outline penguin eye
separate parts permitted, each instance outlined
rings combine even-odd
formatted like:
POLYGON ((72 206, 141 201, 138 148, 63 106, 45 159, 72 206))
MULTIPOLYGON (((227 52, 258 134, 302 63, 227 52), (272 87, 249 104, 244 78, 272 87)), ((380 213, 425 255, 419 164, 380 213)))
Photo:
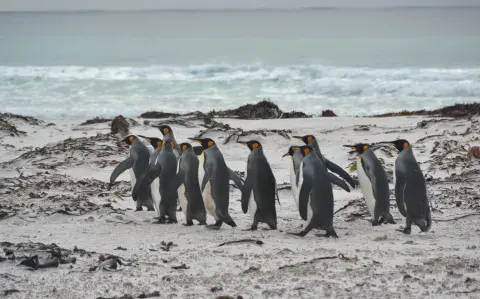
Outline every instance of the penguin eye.
POLYGON ((369 147, 368 145, 363 145, 363 151, 367 151, 369 147))
POLYGON ((129 142, 132 143, 134 142, 134 136, 132 135, 128 137, 129 142))
POLYGON ((207 146, 208 148, 214 145, 214 142, 211 140, 210 139, 207 143, 207 146))

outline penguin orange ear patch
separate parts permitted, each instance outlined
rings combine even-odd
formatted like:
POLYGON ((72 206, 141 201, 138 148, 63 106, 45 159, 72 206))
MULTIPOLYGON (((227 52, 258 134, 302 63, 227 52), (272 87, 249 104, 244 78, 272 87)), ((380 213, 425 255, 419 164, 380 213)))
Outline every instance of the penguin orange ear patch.
POLYGON ((404 150, 405 149, 409 146, 409 143, 408 142, 404 142, 402 146, 404 150))
POLYGON ((256 142, 252 144, 252 149, 255 149, 259 147, 260 146, 259 143, 256 142))
POLYGON ((369 147, 368 145, 363 145, 363 151, 367 151, 369 147))
POLYGON ((304 148, 304 153, 305 155, 309 153, 310 151, 310 149, 308 148, 304 148))
POLYGON ((314 138, 310 135, 308 136, 307 137, 307 141, 309 144, 312 140, 314 138))
POLYGON ((187 148, 187 146, 186 145, 182 145, 181 149, 183 150, 181 151, 185 151, 187 148))
POLYGON ((169 133, 169 129, 168 128, 164 128, 163 131, 164 135, 168 134, 169 133))
POLYGON ((128 137, 129 142, 132 143, 134 142, 134 136, 132 135, 128 137))
POLYGON ((292 146, 292 151, 294 151, 298 149, 298 146, 292 146))
POLYGON ((163 141, 162 140, 158 140, 156 143, 156 148, 161 148, 163 144, 163 141))
POLYGON ((207 144, 208 147, 210 147, 214 145, 214 142, 211 140, 209 140, 207 144))

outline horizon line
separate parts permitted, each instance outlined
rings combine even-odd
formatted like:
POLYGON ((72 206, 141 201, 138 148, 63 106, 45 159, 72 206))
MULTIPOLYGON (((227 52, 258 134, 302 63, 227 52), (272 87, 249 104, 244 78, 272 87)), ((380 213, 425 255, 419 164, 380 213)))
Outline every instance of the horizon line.
POLYGON ((333 6, 316 6, 292 8, 270 8, 266 7, 252 8, 174 8, 130 9, 67 9, 45 10, 16 9, 10 10, 0 10, 0 13, 108 13, 131 12, 213 12, 232 11, 239 12, 243 11, 247 12, 254 11, 286 11, 331 10, 399 10, 422 9, 473 9, 480 9, 480 4, 478 5, 450 5, 430 6, 426 5, 384 6, 347 6, 343 7, 333 6))

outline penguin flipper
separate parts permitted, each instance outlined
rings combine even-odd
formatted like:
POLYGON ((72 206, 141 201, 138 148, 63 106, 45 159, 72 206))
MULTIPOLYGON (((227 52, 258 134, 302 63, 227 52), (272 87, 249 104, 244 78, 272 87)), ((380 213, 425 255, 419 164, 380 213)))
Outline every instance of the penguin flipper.
POLYGON ((281 206, 279 198, 278 190, 278 186, 275 180, 275 190, 276 200, 277 200, 279 205, 281 206))
POLYGON ((140 190, 146 190, 149 185, 160 175, 161 171, 161 167, 160 165, 156 165, 156 166, 152 168, 150 166, 147 170, 136 182, 132 191, 132 196, 135 201, 138 198, 140 194, 140 190))
POLYGON ((251 176, 247 176, 245 183, 241 192, 242 193, 241 197, 241 201, 242 211, 246 214, 248 210, 248 206, 251 194, 253 187, 253 180, 249 177, 251 176))
POLYGON ((203 147, 201 146, 193 146, 192 148, 194 152, 197 156, 202 154, 203 151, 203 147))
POLYGON ((347 184, 342 180, 333 174, 328 172, 327 173, 328 177, 331 183, 336 185, 348 192, 350 192, 350 190, 347 184))
POLYGON ((327 159, 325 159, 325 164, 326 168, 335 173, 336 173, 342 178, 346 181, 353 187, 355 188, 355 183, 353 179, 346 171, 336 164, 327 159))
POLYGON ((168 189, 175 193, 178 189, 183 182, 184 184, 185 174, 185 173, 181 168, 176 175, 171 181, 168 189))
POLYGON ((227 167, 228 169, 230 181, 231 179, 239 189, 242 190, 243 186, 243 182, 241 178, 233 171, 229 168, 227 167))
POLYGON ((313 182, 311 177, 310 176, 306 177, 304 175, 303 181, 299 194, 299 210, 301 218, 305 221, 307 220, 307 216, 308 204, 310 196, 311 191, 313 187, 313 182))
POLYGON ((204 176, 202 182, 201 189, 203 193, 204 190, 206 185, 211 178, 212 174, 212 167, 210 166, 205 169, 204 176))
POLYGON ((406 182, 406 180, 404 174, 398 171, 395 171, 395 175, 396 179, 395 184, 395 196, 398 209, 402 216, 407 217, 406 207, 405 204, 404 193, 406 182))
POLYGON ((113 171, 110 177, 110 184, 114 182, 123 172, 132 167, 134 162, 134 159, 131 155, 130 157, 123 161, 118 164, 113 171))

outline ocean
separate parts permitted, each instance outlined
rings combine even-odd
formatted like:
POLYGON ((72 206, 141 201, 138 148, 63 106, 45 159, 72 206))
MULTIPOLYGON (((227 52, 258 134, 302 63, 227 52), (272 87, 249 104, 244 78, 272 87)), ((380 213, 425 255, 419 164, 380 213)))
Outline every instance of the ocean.
POLYGON ((0 111, 35 116, 46 120, 67 119, 83 119, 99 116, 111 117, 116 115, 135 116, 150 110, 173 112, 205 111, 227 109, 269 98, 285 111, 295 110, 317 115, 329 108, 339 115, 369 115, 407 109, 432 109, 455 103, 473 102, 480 100, 480 8, 426 8, 417 8, 263 10, 159 11, 113 12, 0 12, 0 111))

